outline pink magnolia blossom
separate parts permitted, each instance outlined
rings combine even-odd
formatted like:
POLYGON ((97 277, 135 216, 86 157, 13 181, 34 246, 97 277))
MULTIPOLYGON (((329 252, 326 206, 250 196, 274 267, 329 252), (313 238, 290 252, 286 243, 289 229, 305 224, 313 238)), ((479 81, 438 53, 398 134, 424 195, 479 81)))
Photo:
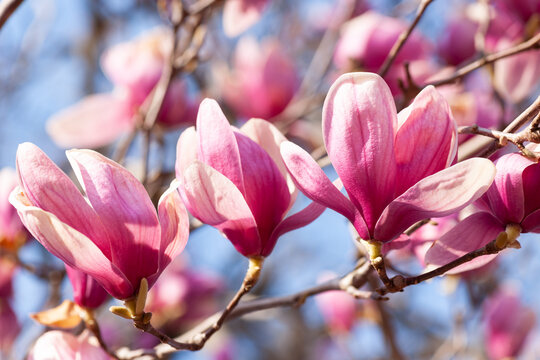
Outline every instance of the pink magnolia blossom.
POLYGON ((450 65, 458 65, 471 58, 476 53, 475 40, 475 36, 477 32, 478 24, 464 17, 458 18, 450 19, 438 40, 437 53, 450 65))
POLYGON ((188 210, 201 221, 217 228, 228 238, 239 252, 247 257, 269 256, 278 238, 285 233, 306 225, 318 217, 325 208, 317 204, 312 204, 300 212, 285 218, 296 197, 296 190, 293 184, 287 181, 288 174, 279 152, 279 144, 286 139, 271 123, 258 119, 249 120, 239 131, 232 128, 215 100, 206 99, 201 103, 197 119, 197 132, 193 127, 185 130, 178 141, 176 171, 177 177, 181 183, 180 192, 188 210))
POLYGON ((87 274, 68 265, 66 265, 66 272, 72 286, 74 302, 80 306, 87 308, 97 308, 103 304, 107 299, 107 293, 99 283, 87 274))
POLYGON ((0 298, 6 298, 11 297, 13 293, 12 280, 16 270, 17 270, 17 266, 15 262, 5 257, 0 257, 0 298))
POLYGON ((223 11, 223 25, 225 34, 230 37, 235 37, 239 35, 255 24, 259 19, 262 13, 270 0, 226 0, 223 11))
POLYGON ((483 309, 483 321, 485 337, 485 345, 488 355, 491 360, 500 360, 513 358, 519 355, 527 338, 535 323, 535 315, 533 310, 523 305, 520 299, 516 294, 505 291, 500 291, 488 299, 484 304, 483 309))
POLYGON ((69 359, 86 360, 110 360, 111 358, 102 348, 98 346, 96 339, 91 337, 89 332, 85 331, 78 336, 62 331, 49 331, 39 337, 34 346, 28 360, 65 360, 69 359))
POLYGON ((254 38, 249 37, 240 39, 235 51, 234 68, 230 73, 225 69, 219 69, 217 74, 225 101, 241 116, 248 119, 254 117, 268 120, 282 112, 290 102, 298 87, 299 81, 296 69, 293 62, 285 53, 277 41, 269 40, 260 45, 254 38))
POLYGON ((0 358, 2 358, 2 353, 7 355, 10 351, 15 340, 20 333, 21 327, 15 314, 6 298, 0 297, 0 322, 1 326, 0 337, 0 358))
MULTIPOLYGON (((498 234, 504 231, 507 225, 514 224, 519 226, 522 233, 529 232, 540 233, 540 197, 537 186, 540 182, 540 164, 531 161, 519 154, 514 153, 503 156, 496 161, 497 174, 494 181, 489 189, 475 204, 480 210, 462 221, 437 241, 426 255, 426 262, 435 265, 443 265, 469 252, 480 248, 496 238, 498 234)), ((454 273, 478 267, 492 260, 496 255, 490 255, 478 258, 455 269, 454 273)))
MULTIPOLYGON (((77 103, 52 116, 47 123, 47 131, 57 145, 64 147, 73 147, 94 148, 110 144, 123 133, 135 128, 138 109, 148 107, 145 101, 158 82, 171 50, 171 33, 164 29, 159 28, 144 34, 135 40, 116 45, 106 51, 101 58, 101 65, 104 72, 114 85, 113 92, 94 94, 86 97, 77 103)), ((182 80, 173 80, 166 95, 157 120, 158 124, 166 127, 177 126, 183 123, 191 123, 194 119, 194 108, 187 96, 187 90, 182 80)))
POLYGON ((159 280, 149 292, 145 308, 153 314, 152 319, 153 323, 161 327, 165 326, 169 331, 178 333, 182 328, 187 330, 189 326, 218 310, 217 295, 224 290, 223 279, 216 274, 192 269, 185 258, 178 256, 168 268, 164 271, 159 280))
POLYGON ((494 2, 496 7, 502 12, 510 13, 520 19, 524 24, 528 21, 535 15, 540 14, 540 2, 537 0, 495 0, 494 2))
MULTIPOLYGON (((363 14, 351 20, 343 25, 341 35, 334 54, 334 63, 339 69, 348 70, 359 68, 374 72, 378 71, 400 34, 408 27, 407 23, 400 20, 382 15, 373 11, 368 11, 363 14)), ((425 58, 430 46, 428 42, 418 32, 413 32, 399 53, 394 63, 393 67, 402 67, 404 62, 408 62, 425 58)))
POLYGON ((23 244, 24 244, 28 237, 27 233, 19 218, 15 209, 9 202, 9 195, 13 189, 17 186, 17 176, 15 171, 10 168, 4 168, 0 170, 0 248, 5 248, 13 251, 23 244))
POLYGON ((350 198, 345 197, 330 181, 314 160, 304 151, 292 143, 281 144, 281 152, 287 167, 300 190, 310 198, 340 213, 350 220, 362 239, 388 242, 396 238, 411 225, 424 218, 446 216, 461 209, 482 195, 492 182, 496 170, 490 160, 476 158, 465 161, 448 168, 454 161, 457 147, 457 131, 448 106, 441 95, 432 87, 427 87, 414 99, 413 103, 398 114, 389 89, 381 77, 370 73, 352 73, 342 75, 332 86, 326 98, 323 109, 323 134, 328 155, 350 198))
MULTIPOLYGON (((532 91, 540 84, 540 51, 528 51, 502 59, 494 64, 494 84, 497 89, 506 100, 511 102, 518 103, 530 96, 532 91)), ((513 46, 510 41, 503 40, 499 42, 497 49, 501 50, 513 46)))
POLYGON ((334 290, 336 291, 328 291, 320 294, 315 297, 316 304, 317 304, 329 329, 338 333, 346 333, 350 332, 354 325, 356 320, 356 311, 357 303, 354 297, 350 294, 344 291, 334 290))
POLYGON ((501 49, 500 42, 505 42, 518 43, 533 35, 532 32, 537 30, 537 17, 540 12, 540 3, 536 0, 495 0, 485 4, 478 3, 468 6, 468 17, 480 24, 488 24, 485 35, 485 47, 487 52, 495 52, 497 48, 501 49))
POLYGON ((20 144, 17 154, 17 169, 21 185, 11 193, 10 201, 17 209, 22 221, 35 238, 50 252, 68 265, 89 275, 99 282, 111 295, 119 299, 127 299, 136 294, 142 278, 147 278, 150 287, 170 262, 185 246, 188 236, 188 217, 174 184, 160 198, 157 213, 143 186, 129 171, 98 153, 90 150, 72 150, 65 152, 86 195, 86 199, 70 179, 36 146, 30 143, 20 144))

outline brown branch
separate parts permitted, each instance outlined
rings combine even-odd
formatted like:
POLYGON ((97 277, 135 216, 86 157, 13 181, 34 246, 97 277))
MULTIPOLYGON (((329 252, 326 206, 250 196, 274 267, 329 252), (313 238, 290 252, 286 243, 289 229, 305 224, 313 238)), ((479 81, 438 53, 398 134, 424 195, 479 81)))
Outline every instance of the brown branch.
POLYGON ((508 141, 514 143, 522 152, 525 156, 532 157, 536 157, 524 147, 523 143, 527 141, 536 143, 540 143, 540 132, 538 128, 540 121, 540 95, 530 106, 510 123, 502 132, 500 131, 482 128, 477 126, 463 127, 459 129, 460 133, 466 133, 483 135, 498 140, 491 143, 488 147, 484 144, 478 147, 472 148, 462 155, 460 160, 469 158, 476 155, 485 157, 489 156, 499 149, 505 146, 508 141), (513 133, 529 121, 531 121, 528 127, 517 133, 513 133), (480 152, 483 147, 484 151, 480 152))
POLYGON ((4 0, 0 2, 0 30, 6 22, 17 9, 23 2, 23 0, 4 0))
MULTIPOLYGON (((379 324, 387 343, 390 348, 391 358, 395 360, 404 360, 405 358, 400 349, 397 343, 393 324, 386 308, 385 304, 381 302, 374 302, 380 317, 380 324, 379 324)), ((371 286, 375 288, 377 286, 377 282, 375 277, 371 277, 370 282, 371 286)))
POLYGON ((540 33, 526 41, 514 46, 485 56, 461 68, 449 77, 428 83, 427 85, 439 86, 452 83, 460 79, 466 75, 479 68, 507 57, 531 50, 540 49, 540 33))
MULTIPOLYGON (((249 259, 249 267, 241 286, 223 312, 218 315, 213 316, 207 320, 211 322, 209 326, 204 325, 203 331, 190 331, 189 336, 183 336, 173 339, 152 326, 150 322, 151 313, 142 313, 133 318, 134 325, 139 329, 158 338, 162 344, 167 345, 167 349, 171 352, 182 350, 197 351, 203 348, 212 335, 219 331, 226 320, 239 303, 242 297, 250 291, 257 282, 259 278, 263 260, 264 259, 255 257, 249 259), (184 341, 182 339, 188 337, 188 340, 184 341)), ((154 356, 159 358, 168 352, 161 353, 157 347, 154 356)), ((123 352, 122 359, 129 359, 133 358, 131 354, 123 352)))
POLYGON ((420 20, 424 13, 426 9, 434 0, 422 0, 418 7, 417 12, 415 18, 408 28, 400 34, 399 38, 395 42, 388 55, 378 72, 379 75, 383 77, 386 75, 390 68, 390 67, 395 60, 399 52, 420 20))
MULTIPOLYGON (((281 307, 298 307, 304 304, 307 298, 327 291, 331 291, 340 290, 345 291, 358 298, 371 298, 377 300, 384 300, 388 299, 375 292, 359 291, 358 289, 367 282, 367 278, 373 269, 368 261, 361 261, 359 265, 354 270, 342 277, 317 285, 294 294, 278 297, 258 299, 244 302, 240 304, 234 309, 224 318, 222 323, 242 316, 251 313, 281 307)), ((212 327, 222 315, 220 312, 211 316, 189 332, 172 339, 152 327, 148 329, 151 334, 161 339, 163 344, 157 345, 153 350, 123 350, 116 353, 120 358, 126 360, 134 359, 140 356, 150 356, 156 358, 161 358, 166 355, 177 351, 177 347, 183 346, 187 350, 199 350, 200 348, 189 348, 194 341, 199 336, 212 327)))
POLYGON ((497 243, 497 238, 483 247, 474 251, 470 252, 447 264, 430 271, 417 276, 409 277, 405 277, 398 275, 390 279, 390 284, 389 286, 385 284, 385 287, 377 289, 377 292, 382 295, 385 295, 391 292, 403 291, 405 287, 418 284, 425 281, 441 275, 461 265, 481 256, 497 254, 506 248, 515 246, 511 244, 506 244, 502 246, 497 243))

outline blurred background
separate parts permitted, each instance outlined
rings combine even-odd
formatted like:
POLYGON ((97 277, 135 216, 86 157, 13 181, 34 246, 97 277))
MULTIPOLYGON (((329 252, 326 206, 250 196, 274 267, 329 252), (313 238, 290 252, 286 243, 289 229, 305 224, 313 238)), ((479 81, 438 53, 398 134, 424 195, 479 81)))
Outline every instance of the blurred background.
MULTIPOLYGON (((174 175, 175 149, 180 132, 194 123, 197 106, 205 96, 217 99, 231 123, 240 125, 253 116, 272 120, 290 138, 320 158, 324 155, 320 126, 322 101, 333 80, 340 74, 352 70, 377 71, 382 62, 373 58, 378 51, 388 54, 388 47, 376 43, 394 39, 414 17, 419 1, 273 0, 266 4, 257 22, 235 37, 224 32, 224 6, 217 6, 203 16, 207 33, 196 58, 174 77, 179 90, 171 95, 169 115, 161 113, 150 141, 137 129, 136 110, 149 93, 125 95, 133 77, 140 88, 147 75, 131 56, 149 56, 156 48, 118 48, 118 44, 133 43, 170 26, 166 1, 92 0, 25 0, 0 30, 0 167, 14 168, 17 145, 28 141, 37 145, 66 172, 70 171, 64 152, 67 147, 92 147, 112 158, 119 159, 139 177, 149 176, 149 191, 156 199, 174 175), (130 105, 120 110, 105 102, 76 109, 82 100, 93 94, 113 94, 130 105), (379 16, 357 26, 350 23, 367 12, 379 16), (125 118, 114 132, 106 124, 115 116, 125 118), (97 116, 96 125, 80 126, 81 119, 92 121, 97 116), (148 170, 142 161, 146 146, 149 153, 148 170), (69 125, 72 118, 79 119, 79 125, 69 125), (371 41, 364 50, 354 48, 371 41), (400 21, 386 23, 386 17, 400 21)), ((521 250, 506 250, 487 268, 463 275, 449 276, 406 288, 403 293, 391 294, 389 301, 324 299, 308 298, 302 307, 261 311, 229 322, 199 353, 181 352, 170 356, 175 359, 477 359, 500 358, 489 347, 486 303, 500 296, 511 297, 510 305, 501 305, 511 319, 521 319, 517 325, 504 318, 502 328, 520 336, 512 341, 517 359, 540 359, 540 334, 534 322, 524 321, 520 314, 524 311, 529 319, 540 318, 540 292, 536 287, 540 264, 540 238, 535 233, 520 236, 521 250), (342 307, 351 324, 340 324, 332 310, 342 307)), ((423 16, 410 43, 386 77, 399 105, 408 95, 397 79, 405 80, 403 64, 408 62, 418 84, 443 76, 489 52, 499 50, 501 41, 512 45, 537 32, 540 14, 519 12, 507 24, 520 24, 515 36, 511 25, 505 28, 509 38, 495 43, 486 35, 483 47, 473 40, 484 22, 479 6, 490 6, 493 13, 511 16, 511 6, 500 6, 497 1, 434 1, 423 16)), ((225 305, 241 282, 248 262, 214 229, 206 225, 193 230, 185 252, 157 283, 154 296, 175 299, 179 304, 153 317, 171 337, 183 332, 225 305)), ((311 225, 284 235, 266 262, 262 279, 250 296, 277 296, 295 293, 352 270, 359 252, 345 218, 329 209, 311 225)), ((479 124, 497 129, 509 122, 538 96, 539 69, 529 72, 530 87, 513 91, 494 78, 494 66, 475 71, 457 86, 441 87, 460 125, 479 124)), ((20 266, 12 275, 13 291, 8 300, 21 327, 17 337, 4 340, 1 359, 23 359, 44 328, 29 318, 29 314, 58 304, 62 299, 71 298, 71 286, 65 277, 49 282, 20 266)), ((123 346, 155 346, 155 339, 141 335, 128 321, 110 314, 106 304, 97 311, 106 342, 114 349, 123 346)), ((17 250, 22 263, 38 268, 62 269, 62 263, 44 250, 40 244, 31 240, 17 250)), ((418 274, 424 270, 414 249, 393 250, 389 257, 397 273, 418 274)), ((300 195, 292 211, 302 209, 309 201, 300 195)), ((8 321, 0 322, 0 334, 8 335, 8 321)), ((337 177, 330 165, 324 169, 332 180, 337 177)), ((533 52, 533 62, 540 63, 539 52, 533 52)))

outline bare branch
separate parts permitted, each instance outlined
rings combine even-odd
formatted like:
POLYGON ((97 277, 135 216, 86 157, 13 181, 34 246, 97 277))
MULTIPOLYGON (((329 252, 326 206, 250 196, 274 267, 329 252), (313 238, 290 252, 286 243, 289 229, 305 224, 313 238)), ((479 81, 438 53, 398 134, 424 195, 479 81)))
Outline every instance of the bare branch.
POLYGON ((514 46, 485 56, 461 68, 449 77, 426 84, 427 85, 439 86, 452 83, 460 79, 475 70, 484 66, 504 58, 508 57, 527 51, 538 49, 540 49, 540 33, 526 41, 514 46))
POLYGON ((0 3, 0 29, 2 28, 5 23, 17 9, 23 2, 23 0, 2 0, 0 3))
POLYGON ((402 32, 397 40, 394 44, 387 57, 378 72, 380 76, 384 77, 387 73, 389 71, 390 67, 395 60, 399 52, 420 20, 429 5, 434 0, 422 0, 417 10, 415 18, 409 27, 403 32, 402 32))
POLYGON ((496 141, 491 143, 487 148, 485 142, 476 147, 470 149, 462 154, 460 160, 463 160, 475 156, 481 156, 486 157, 492 154, 500 148, 505 146, 508 140, 520 148, 525 156, 532 156, 524 149, 523 142, 528 141, 538 143, 540 142, 540 136, 538 128, 538 119, 540 112, 540 95, 530 106, 510 123, 502 132, 494 130, 481 128, 477 126, 467 127, 460 128, 460 133, 465 133, 478 134, 494 138, 496 141), (531 120, 530 126, 516 134, 513 133, 523 126, 531 120))

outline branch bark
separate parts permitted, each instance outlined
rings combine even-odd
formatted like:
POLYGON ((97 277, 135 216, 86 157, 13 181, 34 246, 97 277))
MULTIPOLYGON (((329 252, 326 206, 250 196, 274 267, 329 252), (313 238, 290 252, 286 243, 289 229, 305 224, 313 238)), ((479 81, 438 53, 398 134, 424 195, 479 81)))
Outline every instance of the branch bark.
POLYGON ((4 0, 0 2, 0 30, 3 26, 11 16, 23 2, 25 0, 4 0))

